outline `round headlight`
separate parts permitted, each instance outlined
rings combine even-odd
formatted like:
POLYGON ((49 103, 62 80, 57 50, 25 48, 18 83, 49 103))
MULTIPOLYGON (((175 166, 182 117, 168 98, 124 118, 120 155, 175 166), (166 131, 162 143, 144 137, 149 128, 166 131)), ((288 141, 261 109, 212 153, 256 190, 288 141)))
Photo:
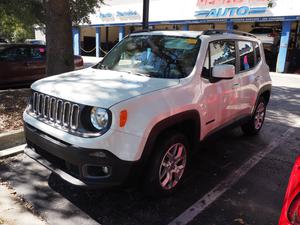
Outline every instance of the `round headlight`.
POLYGON ((107 110, 101 108, 93 107, 91 111, 91 122, 95 129, 96 128, 97 130, 101 130, 106 129, 109 123, 109 116, 107 110))

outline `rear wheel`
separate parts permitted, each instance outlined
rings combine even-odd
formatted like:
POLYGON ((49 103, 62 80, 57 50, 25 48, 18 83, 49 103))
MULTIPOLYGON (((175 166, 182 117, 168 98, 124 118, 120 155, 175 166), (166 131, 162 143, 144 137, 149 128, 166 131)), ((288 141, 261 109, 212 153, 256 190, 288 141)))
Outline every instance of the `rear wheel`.
POLYGON ((183 180, 186 170, 188 159, 188 153, 189 147, 188 142, 186 138, 183 134, 177 133, 173 133, 169 135, 166 135, 162 140, 161 138, 161 143, 158 143, 155 148, 155 153, 149 165, 148 171, 144 181, 144 189, 146 193, 152 196, 157 196, 168 195, 172 193, 182 184, 183 180))
POLYGON ((256 107, 254 113, 252 117, 246 124, 242 125, 242 129, 245 134, 248 135, 254 135, 258 134, 262 127, 264 122, 266 111, 266 102, 264 98, 262 97, 260 97, 256 107))

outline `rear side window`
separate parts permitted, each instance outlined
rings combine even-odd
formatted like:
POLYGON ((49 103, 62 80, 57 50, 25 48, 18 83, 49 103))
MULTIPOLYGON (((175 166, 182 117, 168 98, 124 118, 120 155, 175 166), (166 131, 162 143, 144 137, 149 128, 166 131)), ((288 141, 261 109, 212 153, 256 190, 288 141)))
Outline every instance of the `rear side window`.
POLYGON ((260 63, 261 57, 260 51, 259 44, 255 42, 254 46, 256 55, 256 62, 258 65, 259 61, 260 63))
POLYGON ((240 60, 240 72, 246 71, 251 69, 255 67, 255 57, 254 48, 252 42, 240 41, 239 40, 238 44, 240 60))

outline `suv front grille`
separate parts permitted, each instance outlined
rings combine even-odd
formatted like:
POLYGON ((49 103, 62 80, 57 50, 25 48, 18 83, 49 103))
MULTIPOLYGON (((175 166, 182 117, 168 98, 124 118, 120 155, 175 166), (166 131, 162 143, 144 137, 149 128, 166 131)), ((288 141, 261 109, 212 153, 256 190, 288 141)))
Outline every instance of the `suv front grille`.
POLYGON ((49 123, 60 126, 65 129, 70 129, 75 130, 79 127, 79 123, 80 105, 73 103, 47 95, 37 92, 33 92, 30 111, 36 118, 44 122, 49 123))

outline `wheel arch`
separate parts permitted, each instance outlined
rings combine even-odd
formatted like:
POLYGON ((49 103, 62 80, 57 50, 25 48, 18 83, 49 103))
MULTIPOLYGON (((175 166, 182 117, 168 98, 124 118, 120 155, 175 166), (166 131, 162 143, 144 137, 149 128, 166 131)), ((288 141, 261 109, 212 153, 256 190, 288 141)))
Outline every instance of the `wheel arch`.
POLYGON ((144 167, 148 164, 149 159, 154 152, 153 149, 157 142, 165 133, 169 131, 174 130, 181 132, 185 134, 191 146, 192 149, 196 144, 200 137, 201 122, 199 112, 196 110, 190 110, 188 111, 182 112, 169 117, 160 121, 154 125, 149 134, 142 154, 141 159, 142 163, 144 167))
POLYGON ((253 113, 258 102, 260 97, 262 97, 266 100, 266 104, 268 104, 270 99, 272 86, 271 84, 266 84, 268 85, 264 85, 259 91, 256 99, 255 104, 252 110, 252 114, 253 113))

